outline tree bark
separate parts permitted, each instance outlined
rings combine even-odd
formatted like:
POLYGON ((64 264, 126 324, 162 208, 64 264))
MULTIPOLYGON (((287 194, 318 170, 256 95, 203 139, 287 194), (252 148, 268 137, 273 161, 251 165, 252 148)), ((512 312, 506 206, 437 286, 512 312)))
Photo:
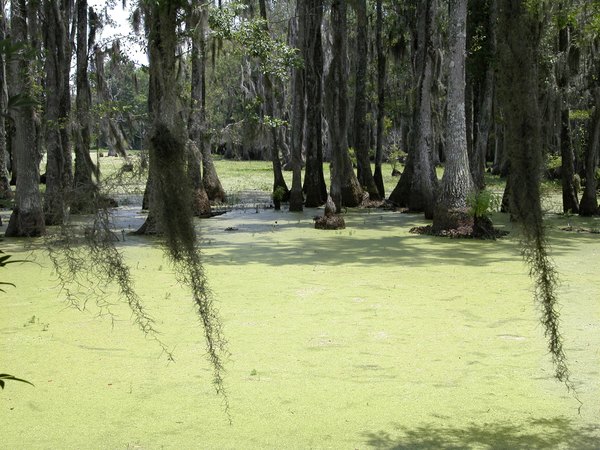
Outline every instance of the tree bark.
MULTIPOLYGON (((561 162, 561 178, 563 205, 563 212, 569 212, 575 214, 579 212, 578 192, 574 182, 575 170, 575 165, 571 134, 570 119, 570 112, 567 98, 570 81, 570 69, 568 59, 570 48, 570 29, 568 25, 559 30, 559 50, 560 58, 558 63, 559 67, 559 73, 557 77, 560 99, 560 140, 561 162)), ((563 4, 559 3, 559 10, 563 9, 563 4)))
POLYGON ((469 157, 467 147, 467 141, 465 107, 465 84, 466 34, 467 0, 449 0, 449 60, 447 120, 446 125, 446 161, 444 173, 442 180, 440 196, 435 208, 433 220, 433 231, 438 232, 444 230, 456 229, 468 220, 467 199, 473 188, 473 184, 469 167, 469 157))
MULTIPOLYGON (((8 171, 9 157, 7 142, 6 124, 5 119, 7 112, 7 108, 8 102, 7 93, 6 72, 4 54, 0 53, 0 199, 5 200, 12 199, 13 195, 10 185, 10 180, 8 171)), ((6 18, 4 13, 0 17, 0 40, 4 40, 6 36, 6 18)), ((0 11, 5 11, 6 5, 4 0, 0 0, 0 11)))
POLYGON ((152 181, 149 198, 149 215, 137 234, 166 234, 168 240, 167 245, 171 252, 177 252, 180 245, 193 245, 194 240, 191 222, 193 203, 191 185, 188 181, 187 164, 188 156, 186 150, 187 130, 178 117, 179 103, 177 76, 177 18, 179 7, 178 2, 158 1, 145 6, 145 18, 148 30, 149 66, 149 109, 152 122, 152 129, 150 135, 150 172, 149 177, 152 181))
MULTIPOLYGON (((271 134, 271 158, 272 162, 274 179, 273 186, 273 194, 279 188, 283 189, 284 193, 284 200, 289 200, 289 190, 283 176, 282 167, 280 156, 280 144, 279 139, 278 128, 272 124, 269 126, 271 134)), ((275 118, 275 100, 273 91, 274 89, 273 82, 269 73, 265 73, 263 76, 264 83, 265 105, 266 114, 271 120, 275 118)), ((265 32, 269 32, 267 17, 265 0, 259 0, 259 5, 260 15, 264 22, 265 32)))
MULTIPOLYGON (((39 236, 45 233, 45 223, 41 195, 39 189, 39 166, 41 157, 36 144, 36 128, 34 118, 34 109, 32 104, 27 104, 19 107, 14 114, 15 131, 14 144, 14 161, 19 175, 16 184, 15 209, 13 209, 5 235, 9 237, 32 236, 39 236)), ((15 83, 16 91, 26 98, 33 99, 33 77, 30 58, 22 54, 11 63, 11 75, 15 83)), ((27 2, 23 0, 12 0, 11 5, 11 17, 12 41, 16 44, 23 44, 27 47, 31 43, 28 35, 27 2)))
POLYGON ((390 202, 399 206, 406 206, 413 211, 423 211, 426 218, 432 219, 438 181, 436 175, 433 155, 436 151, 432 118, 432 93, 434 78, 435 53, 434 38, 437 10, 437 2, 433 0, 425 0, 423 7, 418 9, 417 40, 415 64, 418 80, 416 88, 415 110, 413 127, 414 139, 414 148, 409 151, 409 161, 396 187, 389 198, 390 202))
POLYGON ((501 0, 501 4, 502 44, 499 48, 500 65, 499 84, 502 109, 505 113, 505 132, 504 137, 510 163, 510 175, 507 180, 511 215, 523 224, 528 232, 537 233, 536 228, 542 221, 540 186, 543 165, 542 150, 542 136, 541 117, 538 100, 538 81, 537 54, 540 36, 540 31, 532 21, 524 18, 527 14, 524 0, 501 0))
POLYGON ((367 107, 367 94, 366 90, 368 59, 368 31, 367 8, 366 0, 357 0, 355 4, 356 18, 357 22, 356 27, 356 43, 357 47, 356 70, 356 80, 354 114, 354 138, 357 163, 358 178, 360 185, 366 189, 371 200, 380 200, 382 199, 374 179, 369 156, 368 131, 366 119, 367 107))
POLYGON ((190 112, 188 122, 188 131, 189 139, 187 147, 188 171, 193 192, 193 212, 195 216, 203 217, 209 216, 211 212, 210 201, 204 187, 202 176, 202 153, 201 148, 208 145, 206 137, 205 78, 205 50, 204 39, 206 18, 203 5, 192 3, 189 18, 189 26, 191 34, 192 47, 191 54, 191 79, 190 112))
MULTIPOLYGON (((206 68, 207 64, 206 47, 207 18, 208 13, 205 5, 202 5, 200 11, 202 14, 199 23, 200 28, 196 37, 196 49, 198 60, 196 68, 196 72, 198 80, 192 84, 198 84, 199 90, 199 94, 202 100, 200 106, 203 112, 202 126, 200 135, 201 139, 198 144, 202 158, 202 183, 208 199, 212 202, 222 203, 226 201, 226 195, 219 178, 212 158, 210 142, 209 136, 207 131, 206 116, 206 68)), ((194 65, 192 71, 192 77, 194 77, 194 65)))
POLYGON ((306 196, 305 207, 317 207, 325 203, 327 199, 327 193, 323 171, 322 117, 322 88, 323 66, 323 53, 321 33, 321 28, 323 13, 323 0, 307 0, 302 2, 306 20, 304 45, 302 47, 302 55, 305 63, 306 77, 306 133, 305 137, 306 157, 306 166, 303 190, 306 196))
POLYGON ((342 206, 354 207, 359 205, 362 201, 363 191, 354 172, 348 150, 348 119, 347 76, 347 9, 346 0, 333 0, 331 7, 332 49, 332 59, 326 81, 327 114, 329 125, 329 143, 332 153, 331 178, 331 196, 339 214, 342 206))
MULTIPOLYGON (((94 48, 95 71, 96 79, 96 89, 99 102, 105 107, 100 121, 102 132, 105 138, 108 149, 108 156, 120 156, 127 159, 128 144, 123 133, 114 119, 114 115, 110 107, 111 99, 106 81, 105 68, 105 57, 108 51, 103 51, 97 44, 94 48)), ((117 64, 115 56, 113 53, 113 66, 117 64)))
POLYGON ((386 57, 384 51, 382 39, 383 21, 382 0, 377 0, 376 5, 376 36, 375 36, 377 55, 377 112, 376 135, 376 150, 375 161, 374 180, 381 199, 385 198, 385 189, 383 181, 382 167, 383 159, 383 138, 385 111, 385 91, 386 69, 386 57))
POLYGON ((596 171, 600 154, 600 87, 597 86, 594 91, 595 108, 589 126, 587 145, 585 154, 586 162, 585 166, 586 180, 584 192, 579 207, 579 214, 585 216, 600 215, 600 210, 598 206, 597 193, 598 184, 596 177, 596 171))
POLYGON ((487 43, 489 54, 486 58, 485 67, 485 74, 481 88, 478 115, 476 123, 474 146, 470 161, 471 174, 476 188, 480 190, 485 187, 484 175, 486 168, 486 163, 491 131, 493 124, 493 115, 495 84, 495 68, 494 60, 496 52, 496 33, 497 11, 497 0, 489 0, 489 14, 487 43))
MULTIPOLYGON (((306 72, 304 67, 297 67, 293 69, 292 90, 292 118, 291 141, 292 163, 292 188, 290 192, 289 210, 298 212, 303 210, 304 197, 302 190, 302 173, 301 175, 305 116, 305 74, 306 72)), ((306 19, 305 10, 300 2, 296 3, 296 29, 294 35, 294 46, 301 49, 304 44, 306 19)))
POLYGON ((47 155, 45 205, 45 217, 47 225, 58 225, 64 223, 68 214, 68 197, 73 183, 71 148, 69 128, 69 118, 71 104, 69 78, 71 58, 71 45, 68 27, 71 17, 72 5, 70 0, 61 0, 60 5, 57 1, 44 0, 45 19, 44 34, 46 57, 45 71, 46 75, 46 139, 47 155))
POLYGON ((91 213, 95 211, 95 205, 98 199, 98 189, 92 178, 93 174, 97 176, 98 174, 90 156, 91 138, 91 93, 88 76, 88 14, 92 13, 91 7, 88 12, 87 0, 77 0, 76 6, 77 12, 77 52, 76 57, 77 61, 76 78, 76 116, 77 120, 75 138, 75 167, 71 208, 71 213, 91 213))

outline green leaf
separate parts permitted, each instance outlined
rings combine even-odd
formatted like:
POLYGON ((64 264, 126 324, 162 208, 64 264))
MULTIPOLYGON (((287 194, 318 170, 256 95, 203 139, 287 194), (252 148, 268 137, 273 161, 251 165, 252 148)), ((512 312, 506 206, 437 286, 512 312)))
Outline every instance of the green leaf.
POLYGON ((37 105, 37 101, 29 96, 22 94, 18 94, 11 96, 8 100, 8 109, 17 109, 27 107, 32 107, 37 105))
POLYGON ((0 388, 4 389, 4 384, 6 383, 2 380, 9 380, 22 382, 28 384, 34 387, 33 383, 30 382, 26 380, 18 378, 12 375, 6 374, 0 374, 0 388))

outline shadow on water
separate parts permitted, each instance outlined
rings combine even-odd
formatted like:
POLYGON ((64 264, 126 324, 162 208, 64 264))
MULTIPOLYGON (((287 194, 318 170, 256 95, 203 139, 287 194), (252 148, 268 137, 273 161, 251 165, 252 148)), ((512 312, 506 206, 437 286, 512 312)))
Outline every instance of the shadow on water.
MULTIPOLYGON (((322 215, 322 209, 306 209, 301 214, 251 207, 238 209, 210 219, 200 219, 196 222, 201 247, 211 265, 261 263, 275 266, 286 265, 333 265, 340 264, 413 266, 417 267, 441 265, 488 266, 498 263, 520 261, 518 229, 511 224, 505 214, 495 214, 493 220, 497 226, 511 233, 507 238, 496 241, 479 241, 464 239, 452 239, 412 234, 407 233, 413 227, 428 224, 421 214, 404 214, 380 210, 358 209, 349 210, 344 216, 348 228, 337 231, 314 230, 313 216, 322 215)), ((154 236, 135 236, 130 234, 144 222, 146 215, 135 206, 115 209, 113 219, 114 234, 117 247, 159 248, 162 240, 154 236)), ((591 227, 597 226, 596 222, 587 222, 574 218, 551 217, 549 226, 552 257, 571 253, 575 245, 599 244, 600 238, 597 234, 564 232, 558 228, 568 221, 591 227)), ((23 240, 5 240, 2 244, 6 252, 23 250, 23 240)), ((43 246, 43 239, 26 241, 31 250, 43 246)))
MULTIPOLYGON (((235 264, 262 263, 276 266, 287 265, 343 264, 412 266, 416 267, 442 265, 487 266, 499 263, 521 261, 517 231, 503 218, 499 216, 498 226, 511 232, 508 238, 495 241, 487 241, 464 239, 452 239, 407 233, 412 227, 426 224, 421 215, 359 210, 355 210, 345 216, 347 226, 346 230, 332 231, 314 230, 311 218, 320 210, 314 210, 298 215, 283 212, 278 214, 273 212, 238 214, 234 218, 235 227, 227 231, 232 215, 221 223, 213 221, 202 245, 207 252, 211 264, 235 264)), ((551 234, 551 255, 558 256, 571 252, 575 243, 599 243, 597 235, 573 234, 558 231, 551 234)))
POLYGON ((600 448, 600 426, 589 425, 577 426, 569 419, 559 417, 550 419, 532 419, 522 424, 500 423, 489 423, 456 428, 425 425, 414 428, 407 428, 397 425, 397 437, 385 431, 365 433, 366 443, 374 448, 394 450, 427 450, 439 449, 446 450, 483 448, 487 449, 528 450, 542 450, 560 448, 565 448, 575 450, 591 450, 600 448))

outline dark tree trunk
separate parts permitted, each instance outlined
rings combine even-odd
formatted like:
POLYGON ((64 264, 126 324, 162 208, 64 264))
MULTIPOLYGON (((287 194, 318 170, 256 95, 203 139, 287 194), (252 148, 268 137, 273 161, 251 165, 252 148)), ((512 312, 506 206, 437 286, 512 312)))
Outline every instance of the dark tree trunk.
POLYGON ((486 59, 485 74, 481 88, 478 112, 476 123, 474 147, 470 159, 470 165, 472 177, 476 188, 480 190, 485 187, 484 175, 491 131, 493 124, 493 112, 495 85, 495 77, 494 56, 496 52, 496 42, 497 0, 489 0, 489 18, 487 43, 489 54, 486 59))
POLYGON ((167 245, 172 253, 176 247, 194 242, 194 230, 191 224, 193 197, 186 166, 188 159, 185 143, 187 139, 187 129, 178 118, 177 65, 177 16, 179 8, 176 3, 159 1, 145 6, 145 18, 148 31, 149 53, 149 109, 152 122, 152 130, 150 136, 150 170, 149 178, 152 182, 149 186, 149 215, 137 234, 163 234, 167 229, 167 245))
POLYGON ((522 254, 530 269, 530 274, 535 284, 535 297, 539 304, 541 312, 540 321, 543 325, 557 379, 565 384, 569 391, 575 389, 571 381, 558 320, 556 281, 556 270, 549 258, 541 204, 540 185, 543 166, 543 146, 541 117, 538 98, 539 84, 538 62, 543 33, 541 18, 545 12, 546 3, 523 0, 500 0, 499 5, 499 47, 499 80, 503 109, 506 113, 505 129, 510 165, 510 214, 521 224, 522 236, 522 254))
POLYGON ((306 20, 304 44, 301 50, 305 62, 306 78, 306 133, 305 137, 306 159, 306 166, 303 190, 306 196, 305 207, 317 207, 325 203, 327 199, 327 193, 323 171, 322 119, 322 107, 323 48, 322 47, 321 28, 323 13, 323 0, 306 0, 301 3, 305 9, 304 16, 306 20))
POLYGON ((598 166, 598 161, 600 154, 600 87, 596 87, 594 90, 595 108, 589 126, 587 145, 585 154, 586 162, 585 168, 586 180, 584 192, 579 207, 579 215, 586 216, 599 215, 600 211, 598 207, 596 169, 598 166))
POLYGON ((367 107, 367 94, 366 90, 368 59, 368 31, 367 8, 366 0, 359 0, 355 2, 356 18, 357 22, 356 29, 356 43, 357 47, 356 72, 356 84, 354 114, 354 138, 357 163, 358 181, 367 191, 371 200, 382 200, 373 176, 369 155, 368 130, 366 119, 367 107))
POLYGON ((455 229, 465 224, 469 217, 467 206, 467 198, 473 187, 469 165, 467 142, 465 107, 465 73, 467 0, 449 0, 449 65, 448 88, 448 107, 446 129, 447 136, 446 151, 446 161, 440 195, 435 208, 433 220, 433 232, 439 232, 445 230, 455 229))
POLYGON ((542 171, 542 140, 541 119, 538 100, 537 44, 539 43, 539 31, 528 21, 523 18, 526 14, 523 0, 501 0, 502 9, 503 39, 500 53, 501 71, 501 94, 503 109, 505 113, 505 140, 509 158, 511 162, 508 191, 510 195, 510 212, 518 220, 529 227, 542 222, 542 213, 540 195, 540 183, 542 171), (514 25, 510 22, 513 13, 521 18, 514 25))
MULTIPOLYGON (((71 213, 94 213, 98 194, 98 189, 92 178, 93 174, 98 175, 97 170, 90 157, 91 137, 91 94, 88 76, 88 13, 87 0, 77 0, 76 6, 77 12, 77 51, 76 88, 76 107, 75 160, 75 167, 71 213)), ((93 13, 90 8, 89 14, 93 13)))
POLYGON ((45 0, 44 5, 45 20, 44 33, 46 56, 46 138, 47 156, 45 206, 45 217, 47 225, 60 225, 67 219, 68 200, 73 180, 69 124, 70 106, 71 108, 69 78, 71 55, 71 45, 68 26, 71 18, 72 5, 70 0, 61 0, 60 4, 55 1, 45 0))
POLYGON ((332 152, 331 179, 331 196, 336 206, 337 212, 341 211, 342 205, 352 207, 358 206, 361 202, 363 194, 362 189, 354 172, 348 150, 348 118, 347 79, 347 9, 346 0, 333 0, 331 8, 332 46, 332 59, 326 81, 327 113, 329 125, 329 142, 332 152))
POLYGON ((570 112, 568 106, 561 111, 561 119, 560 144, 562 161, 561 164, 561 177, 563 208, 563 212, 577 214, 579 210, 578 192, 574 182, 575 176, 574 156, 573 152, 569 118, 570 112))
POLYGON ((206 132, 205 83, 205 50, 204 39, 206 18, 203 5, 193 4, 191 8, 189 24, 192 36, 191 67, 191 101, 188 128, 189 139, 187 147, 188 169, 193 192, 193 214, 200 217, 209 216, 211 212, 210 202, 202 181, 202 153, 200 149, 207 145, 206 132))
MULTIPOLYGON (((202 160, 202 181, 206 194, 210 201, 220 203, 225 202, 226 195, 219 178, 214 164, 211 152, 210 140, 208 135, 206 123, 206 114, 204 112, 200 137, 202 138, 198 144, 201 152, 202 160)), ((208 13, 204 4, 200 10, 202 14, 201 19, 199 23, 200 27, 199 33, 197 36, 196 49, 198 58, 197 73, 198 80, 192 84, 198 83, 202 101, 200 107, 203 111, 206 110, 206 68, 207 64, 206 47, 206 38, 208 13)), ((194 78, 194 69, 192 69, 192 75, 194 78)))
MULTIPOLYGON (((25 104, 16 109, 14 116, 15 129, 14 144, 14 162, 19 174, 16 185, 15 207, 11 215, 5 235, 9 237, 30 236, 39 236, 45 233, 45 223, 41 195, 39 189, 39 165, 41 157, 36 144, 36 130, 33 105, 25 104)), ((33 77, 30 59, 24 55, 20 55, 11 62, 11 76, 15 83, 16 92, 33 100, 33 77)), ((28 48, 30 43, 28 35, 27 4, 24 0, 12 0, 11 5, 11 22, 12 40, 14 44, 21 44, 28 48)))
POLYGON ((390 202, 399 206, 406 205, 411 211, 423 211, 426 218, 432 219, 438 181, 436 176, 433 153, 436 152, 432 116, 432 94, 434 79, 434 59, 435 55, 434 36, 436 23, 437 5, 436 0, 426 0, 422 8, 418 9, 417 38, 417 45, 415 66, 418 79, 416 94, 413 131, 414 135, 414 146, 409 152, 410 163, 405 168, 406 175, 402 176, 389 198, 390 202), (410 181, 409 190, 405 185, 410 181))
MULTIPOLYGON (((0 200, 12 199, 13 195, 10 185, 10 180, 8 171, 9 161, 9 156, 7 144, 6 122, 5 119, 7 112, 7 103, 8 105, 7 92, 6 73, 4 55, 0 51, 0 200)), ((0 17, 0 40, 4 40, 6 36, 6 19, 4 13, 0 17)), ((0 10, 5 11, 6 5, 4 0, 0 0, 0 10)))
MULTIPOLYGON (((289 199, 289 190, 283 176, 281 160, 280 159, 280 146, 277 126, 270 125, 271 137, 271 157, 274 177, 273 194, 280 188, 284 191, 284 200, 289 199)), ((275 119, 275 100, 273 90, 274 86, 270 74, 265 73, 263 78, 264 80, 265 106, 266 113, 271 119, 275 119)), ((264 20, 265 29, 268 33, 268 25, 265 0, 259 0, 260 17, 264 20)))
POLYGON ((192 209, 194 216, 201 217, 210 217, 211 213, 211 208, 210 201, 203 186, 201 174, 201 169, 202 155, 195 142, 191 139, 189 139, 186 146, 186 151, 188 175, 192 190, 192 209))
MULTIPOLYGON (((559 68, 559 73, 557 79, 560 98, 560 147, 562 163, 561 164, 561 176, 563 207, 563 212, 569 212, 575 214, 579 212, 578 192, 574 182, 575 172, 575 166, 571 135, 570 118, 570 113, 567 95, 570 82, 570 70, 568 60, 568 56, 570 48, 570 31, 569 26, 566 26, 559 30, 559 51, 561 61, 558 62, 559 68)), ((561 2, 559 9, 563 7, 561 2)))
MULTIPOLYGON (((297 67, 293 69, 292 102, 292 118, 291 141, 292 165, 292 188, 290 194, 289 211, 303 211, 304 198, 302 190, 302 173, 301 175, 305 116, 305 67, 297 67)), ((304 45, 306 20, 305 11, 300 2, 297 2, 296 9, 297 22, 294 43, 297 48, 301 48, 304 45)))
POLYGON ((382 0, 377 0, 376 5, 376 38, 375 36, 377 55, 377 97, 378 95, 377 108, 376 139, 376 148, 375 163, 374 180, 381 198, 385 198, 385 189, 383 181, 382 167, 383 159, 383 138, 385 111, 385 91, 386 69, 386 57, 384 51, 382 39, 383 21, 382 0))

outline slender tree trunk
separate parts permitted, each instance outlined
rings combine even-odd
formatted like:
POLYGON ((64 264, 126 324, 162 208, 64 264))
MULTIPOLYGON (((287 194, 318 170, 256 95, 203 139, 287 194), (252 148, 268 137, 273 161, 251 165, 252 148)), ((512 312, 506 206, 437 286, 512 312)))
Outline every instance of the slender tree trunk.
MULTIPOLYGON (((284 196, 284 200, 289 200, 289 190, 283 176, 282 167, 280 156, 280 144, 279 140, 278 127, 270 125, 271 137, 271 157, 274 177, 273 188, 274 194, 279 187, 285 192, 284 196)), ((263 77, 264 82, 265 104, 265 111, 272 121, 275 117, 275 100, 273 91, 274 87, 270 74, 265 73, 263 77)), ((268 25, 265 0, 259 0, 259 5, 260 15, 264 22, 265 29, 268 34, 268 25)))
MULTIPOLYGON (((29 104, 18 108, 14 115, 15 128, 14 147, 14 161, 19 174, 16 185, 15 205, 5 235, 9 237, 22 236, 38 236, 45 233, 45 223, 41 195, 39 189, 39 166, 41 157, 36 144, 36 130, 33 105, 29 104)), ((17 92, 26 97, 33 99, 33 77, 30 59, 24 55, 20 55, 11 64, 11 75, 14 79, 17 92)), ((27 3, 23 0, 12 0, 11 5, 12 42, 29 46, 27 14, 27 3)))
POLYGON ((446 145, 446 163, 441 185, 441 191, 434 213, 433 228, 434 232, 444 230, 455 229, 464 224, 468 220, 467 199, 473 188, 473 184, 469 167, 469 159, 467 147, 467 141, 465 107, 465 86, 466 34, 467 0, 449 0, 449 61, 447 122, 446 127, 447 138, 446 145))
MULTIPOLYGON (((305 114, 305 67, 295 67, 293 71, 292 98, 292 118, 291 141, 292 163, 292 188, 290 194, 289 211, 303 211, 304 197, 302 191, 302 156, 304 132, 305 114)), ((300 48, 304 45, 305 33, 305 23, 306 19, 305 10, 299 1, 296 3, 296 12, 297 22, 294 43, 295 47, 300 48)))
POLYGON ((346 0, 333 0, 331 8, 332 46, 332 59, 326 81, 327 113, 329 125, 329 144, 332 150, 331 189, 331 196, 336 206, 336 212, 340 213, 342 205, 352 207, 358 206, 362 202, 363 191, 354 172, 348 150, 348 126, 347 69, 347 9, 346 0))
POLYGON ((73 188, 73 196, 71 204, 71 213, 90 213, 94 212, 98 198, 98 189, 92 178, 92 174, 98 175, 97 170, 90 157, 91 137, 91 120, 90 116, 91 104, 91 93, 88 76, 88 11, 87 0, 77 0, 77 45, 76 94, 76 121, 77 119, 75 138, 75 168, 73 188))
MULTIPOLYGON (((127 159, 128 144, 123 133, 114 119, 114 115, 109 107, 104 109, 101 120, 101 128, 108 147, 108 156, 120 156, 127 159)), ((110 105, 111 99, 106 81, 105 68, 105 57, 108 51, 103 51, 97 44, 94 48, 95 74, 96 78, 96 89, 99 102, 106 107, 110 105)), ((116 64, 116 59, 113 59, 113 65, 116 64)))
MULTIPOLYGON (((13 194, 10 185, 10 180, 8 171, 9 157, 7 142, 6 124, 5 119, 7 112, 7 107, 8 101, 7 94, 6 71, 4 55, 0 51, 0 199, 4 200, 13 198, 13 194)), ((2 13, 0 16, 0 40, 4 40, 6 36, 6 18, 4 12, 6 8, 5 0, 0 0, 0 10, 2 13)))
POLYGON ((189 142, 187 146, 188 170, 193 191, 193 212, 195 216, 209 216, 211 212, 210 202, 202 181, 202 153, 200 149, 207 145, 206 136, 205 86, 204 81, 205 71, 204 38, 206 18, 204 8, 201 4, 192 4, 190 14, 189 26, 192 38, 191 65, 191 98, 190 113, 188 123, 189 142))
POLYGON ((367 94, 366 90, 368 59, 368 31, 367 8, 366 0, 358 0, 355 7, 357 24, 356 29, 357 58, 356 63, 356 84, 354 114, 354 133, 355 150, 357 159, 358 179, 360 183, 367 191, 371 200, 380 200, 382 199, 374 179, 369 156, 368 129, 366 120, 367 106, 367 94))
MULTIPOLYGON (((200 147, 202 158, 202 182, 206 193, 210 201, 220 203, 225 202, 226 195, 219 178, 212 158, 210 141, 207 129, 205 112, 204 116, 200 147)), ((202 32, 198 35, 197 48, 199 60, 198 66, 200 81, 200 86, 202 102, 201 107, 204 111, 206 110, 206 68, 207 64, 206 47, 206 40, 208 12, 205 5, 201 6, 202 19, 199 23, 202 32)))
POLYGON ((55 1, 45 0, 44 4, 45 20, 44 35, 46 54, 46 137, 47 156, 46 179, 45 208, 46 225, 55 225, 62 224, 66 220, 68 207, 68 200, 73 180, 69 124, 70 106, 71 108, 69 78, 71 58, 71 46, 68 25, 70 21, 72 8, 70 0, 63 0, 59 3, 55 1))
POLYGON ((598 206, 597 193, 597 189, 598 185, 596 177, 596 171, 600 154, 600 87, 595 87, 594 92, 595 108, 589 126, 587 145, 585 154, 586 162, 585 168, 586 178, 586 182, 579 209, 579 215, 586 216, 599 215, 600 211, 598 206))
POLYGON ((488 36, 489 56, 486 61, 485 76, 483 82, 482 91, 480 97, 477 125, 475 132, 476 136, 474 147, 470 161, 471 172, 476 189, 482 190, 485 186, 484 175, 486 168, 486 163, 491 131, 493 124, 493 114, 495 83, 495 76, 494 57, 496 53, 496 33, 497 11, 497 0, 490 0, 489 5, 489 32, 488 36))
POLYGON ((494 76, 494 68, 490 65, 486 70, 486 72, 479 110, 479 117, 477 121, 476 134, 472 156, 470 162, 471 174, 476 188, 480 190, 485 187, 484 173, 485 175, 488 146, 493 117, 494 76))
MULTIPOLYGON (((557 77, 560 100, 560 137, 561 163, 561 176, 563 207, 563 211, 577 214, 579 210, 578 192, 574 182, 575 170, 575 166, 571 135, 570 118, 570 113, 567 95, 570 82, 570 70, 568 60, 568 56, 570 49, 570 31, 569 26, 566 26, 559 30, 559 53, 562 59, 558 63, 560 72, 557 77)), ((559 3, 559 10, 563 8, 563 4, 559 3)))
POLYGON ((413 211, 423 211, 426 218, 432 219, 438 181, 436 175, 433 155, 436 151, 432 118, 432 92, 434 79, 435 49, 434 42, 437 8, 437 0, 425 0, 423 5, 418 11, 416 63, 415 63, 418 80, 416 90, 416 104, 413 129, 414 137, 414 148, 410 151, 407 164, 398 184, 390 196, 389 201, 399 206, 406 206, 413 211))
POLYGON ((306 157, 306 166, 303 190, 306 196, 305 207, 317 207, 325 203, 327 199, 327 193, 323 171, 322 117, 322 88, 323 66, 323 53, 321 31, 323 12, 323 0, 307 0, 302 2, 306 19, 305 36, 302 52, 305 64, 306 76, 306 100, 307 104, 306 115, 306 133, 305 137, 306 157))
POLYGON ((382 167, 383 159, 383 140, 385 109, 385 91, 386 69, 386 57, 384 51, 382 39, 383 21, 382 0, 377 0, 376 5, 376 32, 377 68, 377 97, 378 95, 377 108, 376 139, 376 150, 375 161, 374 180, 381 199, 385 198, 385 189, 383 181, 382 167))

